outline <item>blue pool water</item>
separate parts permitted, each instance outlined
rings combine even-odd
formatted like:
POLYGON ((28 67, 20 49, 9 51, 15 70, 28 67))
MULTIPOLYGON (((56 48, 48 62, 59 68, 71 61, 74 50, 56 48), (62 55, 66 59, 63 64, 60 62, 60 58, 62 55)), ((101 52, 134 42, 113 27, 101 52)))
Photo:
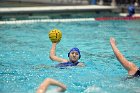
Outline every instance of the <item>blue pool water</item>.
POLYGON ((140 66, 140 21, 119 21, 97 21, 89 22, 91 21, 83 22, 67 22, 63 23, 59 22, 53 23, 36 23, 28 24, 0 25, 0 93, 34 93, 41 82, 46 78, 51 78, 56 79, 62 82, 67 86, 67 91, 64 93, 140 93, 140 78, 131 79, 129 80, 124 80, 127 76, 127 72, 121 65, 117 60, 113 53, 113 52, 109 43, 109 39, 111 36, 116 38, 117 42, 117 46, 127 59, 133 62, 138 66, 140 66), (81 57, 80 61, 85 63, 86 67, 81 68, 75 67, 65 69, 61 69, 50 67, 59 63, 54 62, 49 59, 49 51, 51 47, 51 43, 48 37, 48 32, 54 28, 56 28, 61 30, 63 34, 61 42, 57 46, 57 55, 64 58, 68 59, 67 54, 70 48, 74 47, 78 47, 81 51, 81 57))

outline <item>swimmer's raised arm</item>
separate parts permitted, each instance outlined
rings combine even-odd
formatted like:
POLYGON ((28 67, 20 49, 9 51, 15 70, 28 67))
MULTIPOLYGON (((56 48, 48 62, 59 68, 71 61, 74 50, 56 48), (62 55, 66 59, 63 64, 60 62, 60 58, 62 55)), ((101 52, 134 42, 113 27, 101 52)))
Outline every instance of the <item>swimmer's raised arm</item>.
POLYGON ((127 60, 119 50, 116 45, 115 38, 111 37, 110 39, 110 43, 112 48, 115 55, 118 60, 122 65, 128 72, 129 75, 133 75, 138 69, 138 67, 133 63, 127 60))
POLYGON ((116 45, 115 39, 112 37, 110 39, 110 43, 112 48, 115 55, 119 62, 120 60, 121 63, 125 68, 127 70, 130 68, 128 67, 129 63, 128 60, 124 57, 118 49, 116 45))
POLYGON ((50 50, 50 59, 54 61, 61 62, 68 62, 68 60, 61 58, 57 56, 56 55, 56 47, 58 43, 52 43, 52 46, 50 50))
POLYGON ((62 83, 56 80, 49 78, 48 78, 44 80, 42 84, 41 82, 41 84, 37 90, 37 92, 35 93, 45 93, 46 91, 50 84, 51 85, 58 86, 57 92, 64 92, 66 90, 66 86, 62 83))

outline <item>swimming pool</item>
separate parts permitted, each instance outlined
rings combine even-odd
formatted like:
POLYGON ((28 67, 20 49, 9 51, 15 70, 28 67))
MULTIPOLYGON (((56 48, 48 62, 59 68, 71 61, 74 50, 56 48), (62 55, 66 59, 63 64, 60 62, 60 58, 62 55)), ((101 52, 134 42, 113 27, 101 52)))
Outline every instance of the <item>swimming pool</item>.
POLYGON ((0 93, 34 93, 41 82, 47 77, 56 79, 64 83, 68 88, 65 93, 140 93, 140 78, 137 78, 129 80, 125 80, 127 73, 120 64, 115 57, 109 43, 109 38, 112 36, 116 38, 118 47, 128 60, 133 61, 136 65, 140 66, 140 35, 140 25, 139 27, 140 21, 138 20, 132 21, 114 20, 116 21, 109 20, 111 21, 96 21, 74 22, 56 22, 36 23, 28 24, 0 25, 0 86, 0 93), (74 47, 78 47, 81 51, 81 57, 80 61, 85 63, 86 67, 81 68, 75 67, 64 69, 53 68, 51 67, 59 63, 53 62, 49 59, 49 51, 51 47, 51 43, 48 37, 48 32, 54 28, 56 28, 61 30, 63 34, 61 42, 57 45, 57 55, 66 58, 70 48, 74 47))

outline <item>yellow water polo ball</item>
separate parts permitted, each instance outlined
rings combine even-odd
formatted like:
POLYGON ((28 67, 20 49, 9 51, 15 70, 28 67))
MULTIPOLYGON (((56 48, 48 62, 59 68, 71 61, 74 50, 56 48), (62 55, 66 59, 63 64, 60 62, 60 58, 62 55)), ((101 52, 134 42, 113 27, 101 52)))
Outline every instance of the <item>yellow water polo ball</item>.
POLYGON ((56 43, 60 41, 62 37, 62 32, 61 31, 57 29, 54 29, 50 31, 49 34, 49 39, 52 41, 50 42, 56 43))

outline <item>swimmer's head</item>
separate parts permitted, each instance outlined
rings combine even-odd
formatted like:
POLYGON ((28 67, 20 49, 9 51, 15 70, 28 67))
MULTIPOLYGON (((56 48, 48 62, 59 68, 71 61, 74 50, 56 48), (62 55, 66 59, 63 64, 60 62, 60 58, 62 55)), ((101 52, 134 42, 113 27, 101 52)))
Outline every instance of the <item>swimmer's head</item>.
POLYGON ((71 52, 74 51, 76 51, 79 55, 79 60, 81 57, 80 50, 77 48, 73 48, 69 51, 68 56, 69 57, 71 52))

